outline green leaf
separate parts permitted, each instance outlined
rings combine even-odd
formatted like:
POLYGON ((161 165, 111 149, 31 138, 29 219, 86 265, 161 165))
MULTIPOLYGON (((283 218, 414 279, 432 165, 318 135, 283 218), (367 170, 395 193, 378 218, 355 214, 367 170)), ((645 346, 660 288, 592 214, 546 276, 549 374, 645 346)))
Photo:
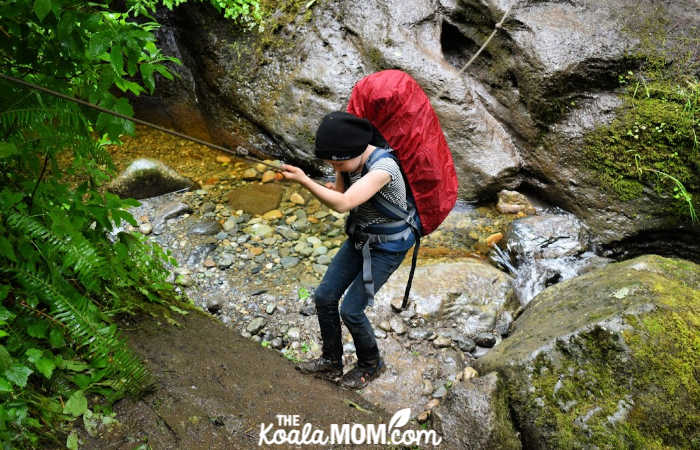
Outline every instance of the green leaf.
POLYGON ((154 64, 154 69, 167 79, 169 80, 173 80, 174 78, 172 73, 164 66, 159 64, 154 64))
POLYGON ((7 379, 19 387, 23 388, 26 386, 28 377, 33 371, 28 367, 18 364, 14 364, 9 368, 5 370, 4 374, 7 379))
MULTIPOLYGON (((13 320, 17 316, 13 312, 0 305, 0 321, 9 322, 13 320)), ((9 286, 0 286, 0 301, 5 299, 9 290, 9 286)))
POLYGON ((59 348, 63 348, 65 345, 65 340, 63 334, 60 330, 54 328, 50 331, 49 336, 49 342, 52 348, 58 349, 59 348))
POLYGON ((46 358, 40 358, 35 364, 38 371, 48 379, 51 379, 52 373, 56 366, 53 360, 46 358))
POLYGON ((123 66, 124 66, 123 56, 122 49, 121 45, 117 45, 119 44, 113 46, 110 52, 110 60, 113 68, 115 72, 121 75, 124 74, 123 66))
POLYGON ((153 68, 151 64, 143 63, 139 66, 143 82, 146 86, 150 93, 154 93, 153 92, 155 88, 155 83, 153 75, 153 68))
POLYGON ((66 442, 66 447, 70 450, 78 450, 78 435, 77 433, 74 429, 69 435, 66 442))
POLYGON ((0 393, 3 393, 12 392, 12 385, 4 378, 0 377, 0 393))
POLYGON ((12 245, 8 239, 0 235, 0 255, 17 263, 17 259, 12 245))
POLYGON ((35 0, 33 10, 36 14, 40 21, 43 21, 46 16, 51 10, 52 5, 51 4, 51 0, 35 0))
POLYGON ((12 364, 12 358, 11 356, 4 346, 0 345, 0 372, 4 372, 4 370, 8 369, 12 364))
POLYGON ((31 337, 40 338, 46 338, 47 336, 49 325, 46 321, 42 320, 38 320, 33 323, 27 327, 27 332, 31 337))
POLYGON ((91 36, 88 46, 87 51, 87 56, 91 59, 97 58, 104 53, 111 43, 110 39, 102 33, 96 33, 91 36))
POLYGON ((20 152, 14 144, 5 142, 0 142, 0 159, 4 159, 15 155, 20 154, 20 152))
POLYGON ((66 403, 63 410, 64 413, 69 414, 75 417, 82 415, 88 409, 87 400, 82 390, 76 390, 71 396, 66 403))
POLYGON ((78 361, 68 360, 66 360, 62 362, 62 366, 67 370, 75 371, 76 372, 80 372, 88 369, 89 367, 88 365, 82 362, 78 361))
POLYGON ((42 351, 38 349, 34 348, 33 348, 26 351, 25 354, 26 355, 29 362, 34 363, 39 360, 42 356, 42 351))

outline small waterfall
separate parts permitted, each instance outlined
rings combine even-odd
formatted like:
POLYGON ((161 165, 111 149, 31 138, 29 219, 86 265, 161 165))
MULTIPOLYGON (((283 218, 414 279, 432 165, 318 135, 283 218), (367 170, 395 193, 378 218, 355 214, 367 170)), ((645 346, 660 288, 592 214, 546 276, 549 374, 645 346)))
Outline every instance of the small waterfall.
POLYGON ((577 276, 594 267, 606 264, 612 260, 598 256, 589 249, 589 241, 587 231, 581 222, 574 216, 568 213, 557 211, 553 213, 529 217, 513 222, 504 240, 505 249, 495 245, 489 255, 490 260, 497 266, 511 274, 515 278, 514 285, 515 294, 521 306, 525 306, 546 287, 577 276))

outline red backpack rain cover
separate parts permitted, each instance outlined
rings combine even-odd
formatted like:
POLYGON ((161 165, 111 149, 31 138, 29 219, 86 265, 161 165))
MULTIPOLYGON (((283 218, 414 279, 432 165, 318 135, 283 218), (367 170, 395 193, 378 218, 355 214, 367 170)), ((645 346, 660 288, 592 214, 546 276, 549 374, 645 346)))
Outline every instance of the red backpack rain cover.
POLYGON ((455 205, 457 195, 458 183, 452 157, 437 116, 433 109, 427 96, 416 81, 406 73, 398 70, 385 70, 367 76, 359 81, 353 88, 347 109, 349 113, 368 120, 379 130, 397 155, 410 186, 422 225, 422 235, 427 235, 440 225, 455 205))

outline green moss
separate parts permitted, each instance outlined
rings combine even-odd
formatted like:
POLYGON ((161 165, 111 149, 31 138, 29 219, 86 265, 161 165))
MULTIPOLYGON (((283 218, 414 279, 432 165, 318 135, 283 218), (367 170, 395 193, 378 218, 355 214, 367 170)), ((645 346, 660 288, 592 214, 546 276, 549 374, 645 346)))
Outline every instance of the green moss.
POLYGON ((586 137, 584 153, 592 168, 599 173, 602 186, 626 201, 639 197, 642 192, 637 183, 651 188, 658 195, 659 200, 668 202, 667 212, 678 217, 692 217, 700 205, 700 84, 697 78, 698 62, 695 53, 694 29, 680 26, 672 20, 664 5, 660 4, 642 11, 636 7, 623 11, 623 32, 639 43, 627 58, 635 72, 621 72, 618 79, 622 92, 623 106, 618 109, 616 119, 610 124, 594 131, 586 137))
POLYGON ((622 334, 608 331, 599 327, 573 337, 567 342, 559 342, 555 357, 538 356, 532 364, 531 391, 524 391, 523 386, 509 385, 509 397, 517 403, 520 421, 534 425, 528 434, 554 448, 697 448, 700 444, 700 385, 698 379, 700 364, 700 296, 697 267, 677 260, 665 260, 666 269, 682 275, 675 280, 660 277, 644 295, 657 303, 657 308, 649 313, 625 316, 627 330, 622 334))
POLYGON ((518 449, 522 448, 522 444, 518 438, 511 419, 509 412, 505 385, 502 379, 499 378, 499 386, 497 390, 495 401, 493 402, 495 413, 495 421, 492 438, 492 442, 497 442, 500 450, 513 449, 518 449))
POLYGON ((599 173, 602 186, 617 194, 621 200, 626 201, 639 197, 642 193, 643 186, 648 186, 661 197, 667 194, 673 199, 670 210, 688 216, 688 203, 673 178, 679 181, 692 199, 694 208, 700 207, 700 149, 698 143, 700 132, 700 85, 696 80, 684 86, 661 80, 643 83, 635 82, 630 85, 623 96, 624 104, 617 112, 617 117, 613 122, 590 133, 585 139, 584 154, 591 167, 599 173))
POLYGON ((384 68, 385 63, 383 59, 382 54, 376 47, 371 47, 365 51, 365 56, 368 60, 371 66, 378 70, 384 68))

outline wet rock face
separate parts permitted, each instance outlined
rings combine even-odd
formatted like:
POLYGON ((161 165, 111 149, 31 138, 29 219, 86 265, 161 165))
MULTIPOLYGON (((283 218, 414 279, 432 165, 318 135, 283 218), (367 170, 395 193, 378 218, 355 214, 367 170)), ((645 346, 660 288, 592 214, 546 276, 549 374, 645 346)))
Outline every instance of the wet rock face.
POLYGON ((588 229, 574 215, 562 212, 558 212, 523 218, 514 220, 510 225, 504 239, 505 252, 497 251, 491 254, 495 262, 514 274, 515 295, 522 306, 526 306, 533 298, 548 286, 572 278, 593 268, 606 264, 610 260, 597 256, 591 249, 588 229))
POLYGON ((691 448, 700 438, 698 416, 700 389, 695 372, 700 364, 698 348, 698 326, 700 298, 700 266, 684 260, 647 255, 620 263, 616 263, 550 287, 538 295, 514 324, 514 332, 474 365, 480 372, 497 371, 503 376, 505 389, 526 448, 570 448, 611 445, 622 448, 636 446, 646 448, 660 445, 681 448, 691 448))
MULTIPOLYGON (((410 73, 431 97, 454 157, 463 200, 490 199, 503 188, 512 189, 524 184, 546 199, 583 217, 601 243, 609 242, 642 230, 664 225, 663 203, 653 191, 630 203, 602 190, 597 176, 580 156, 583 134, 614 119, 614 110, 622 103, 615 94, 619 74, 637 68, 630 56, 638 45, 630 19, 666 7, 663 17, 671 23, 688 23, 687 12, 695 9, 693 0, 674 2, 619 0, 602 3, 594 0, 518 2, 486 50, 463 75, 457 71, 471 58, 504 14, 509 2, 464 0, 421 1, 367 0, 360 2, 329 2, 315 5, 308 14, 298 13, 273 36, 256 37, 251 32, 237 33, 211 9, 189 4, 161 17, 166 26, 159 32, 167 53, 180 57, 185 63, 180 81, 158 84, 169 124, 192 124, 193 133, 206 132, 216 141, 235 147, 243 139, 248 147, 322 170, 312 158, 314 132, 322 116, 331 110, 344 109, 353 86, 361 77, 382 69, 397 68, 410 73)), ((142 112, 159 111, 158 98, 149 98, 142 112)))
POLYGON ((156 196, 184 189, 199 187, 196 183, 189 179, 180 175, 174 170, 159 161, 143 158, 134 161, 115 179, 108 185, 107 189, 111 192, 123 198, 130 197, 128 198, 142 199, 156 196))
POLYGON ((507 406, 503 394, 503 390, 499 388, 499 376, 493 372, 483 376, 464 383, 460 383, 451 388, 444 403, 433 411, 433 423, 435 428, 451 448, 470 449, 521 449, 521 442, 509 419, 507 406))

